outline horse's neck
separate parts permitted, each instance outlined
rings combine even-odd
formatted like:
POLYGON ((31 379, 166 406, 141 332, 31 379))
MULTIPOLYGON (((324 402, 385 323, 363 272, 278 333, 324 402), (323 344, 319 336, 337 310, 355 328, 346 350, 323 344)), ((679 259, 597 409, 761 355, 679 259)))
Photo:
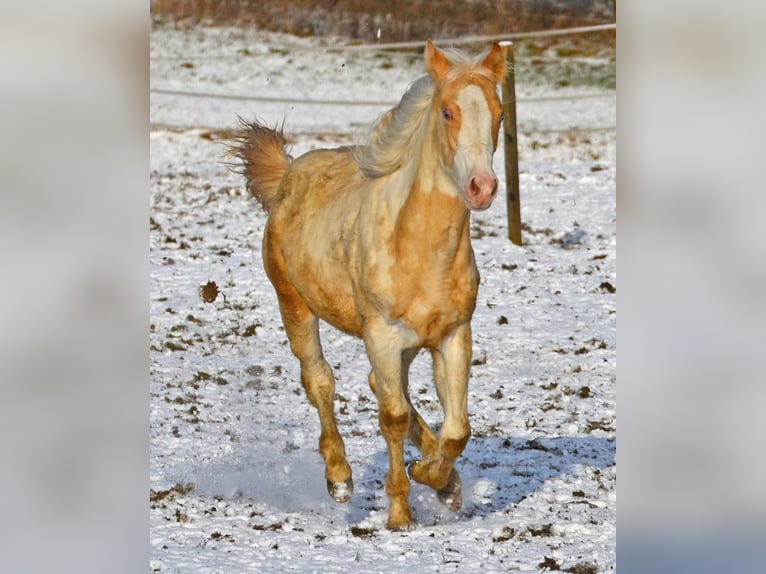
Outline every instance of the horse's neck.
POLYGON ((465 252, 469 240, 469 212, 461 198, 453 178, 439 162, 438 139, 435 132, 437 119, 431 113, 427 118, 414 148, 419 151, 394 172, 377 180, 376 186, 380 186, 379 192, 368 195, 375 221, 380 223, 375 230, 368 230, 381 241, 392 241, 400 252, 420 252, 424 257, 423 261, 432 261, 438 265, 446 265, 459 249, 465 252))
POLYGON ((435 138, 425 137, 416 166, 409 166, 411 172, 408 176, 408 191, 397 216, 395 228, 396 241, 400 248, 413 249, 424 251, 436 262, 448 264, 462 245, 464 249, 469 241, 469 228, 470 214, 463 201, 453 179, 439 162, 435 147, 435 138))

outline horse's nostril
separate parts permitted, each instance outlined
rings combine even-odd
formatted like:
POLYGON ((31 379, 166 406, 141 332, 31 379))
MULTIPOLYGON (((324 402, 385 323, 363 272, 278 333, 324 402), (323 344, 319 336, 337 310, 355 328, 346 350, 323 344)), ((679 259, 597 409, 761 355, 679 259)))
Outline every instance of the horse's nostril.
POLYGON ((496 195, 498 188, 498 179, 495 177, 480 176, 472 176, 469 182, 468 191, 470 196, 476 198, 480 196, 486 196, 493 197, 496 195))
POLYGON ((474 197, 479 195, 481 191, 481 187, 477 184, 475 176, 470 179, 469 189, 469 193, 474 197))

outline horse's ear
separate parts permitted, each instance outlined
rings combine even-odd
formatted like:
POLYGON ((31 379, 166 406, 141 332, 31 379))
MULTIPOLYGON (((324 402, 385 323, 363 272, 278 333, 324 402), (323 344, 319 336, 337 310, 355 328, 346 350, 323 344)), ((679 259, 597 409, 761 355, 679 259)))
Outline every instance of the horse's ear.
POLYGON ((482 62, 482 66, 483 66, 490 70, 495 77, 497 82, 502 81, 506 73, 506 64, 504 52, 502 48, 498 43, 494 43, 488 54, 482 62))
POLYGON ((427 72, 434 81, 437 82, 445 75, 450 68, 451 64, 444 54, 434 46, 430 38, 427 42, 424 56, 426 65, 427 72))

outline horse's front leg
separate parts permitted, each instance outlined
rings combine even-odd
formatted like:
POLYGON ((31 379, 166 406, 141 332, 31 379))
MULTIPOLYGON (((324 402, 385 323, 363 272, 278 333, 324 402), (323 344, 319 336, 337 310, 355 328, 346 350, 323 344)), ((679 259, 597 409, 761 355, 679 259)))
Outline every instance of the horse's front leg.
POLYGON ((461 484, 459 476, 454 466, 456 460, 464 450, 470 435, 467 405, 467 389, 470 370, 472 346, 470 323, 464 323, 451 335, 445 338, 440 347, 432 352, 434 364, 434 377, 437 393, 445 414, 444 422, 440 434, 437 455, 429 460, 423 460, 412 463, 410 470, 412 478, 437 490, 440 500, 452 510, 457 510, 462 506, 461 484))
MULTIPOLYGON (((404 382, 404 392, 410 408, 410 424, 408 432, 408 439, 419 450, 423 457, 430 459, 436 458, 438 454, 438 438, 437 436, 418 412, 409 396, 409 390, 407 382, 409 367, 420 349, 417 348, 405 350, 402 355, 403 359, 402 366, 402 378, 404 382)), ((377 388, 374 370, 371 370, 369 374, 369 385, 373 393, 377 396, 377 388)))
POLYGON ((379 418, 380 428, 386 442, 389 456, 389 470, 386 482, 386 491, 390 501, 388 528, 392 530, 399 530, 411 527, 413 520, 409 502, 410 483, 406 472, 404 460, 404 442, 409 430, 410 418, 410 408, 406 398, 404 387, 403 358, 404 343, 399 329, 382 321, 367 325, 364 341, 374 374, 374 387, 379 405, 379 418))

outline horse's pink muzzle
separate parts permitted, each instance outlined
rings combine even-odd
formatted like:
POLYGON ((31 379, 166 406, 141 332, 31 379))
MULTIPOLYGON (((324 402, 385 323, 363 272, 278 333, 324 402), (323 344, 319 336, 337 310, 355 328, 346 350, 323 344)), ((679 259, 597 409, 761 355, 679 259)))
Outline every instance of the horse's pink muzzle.
POLYGON ((475 211, 481 211, 486 209, 490 206, 497 194, 498 186, 498 179, 493 173, 479 173, 472 176, 464 193, 464 199, 468 208, 475 211))

